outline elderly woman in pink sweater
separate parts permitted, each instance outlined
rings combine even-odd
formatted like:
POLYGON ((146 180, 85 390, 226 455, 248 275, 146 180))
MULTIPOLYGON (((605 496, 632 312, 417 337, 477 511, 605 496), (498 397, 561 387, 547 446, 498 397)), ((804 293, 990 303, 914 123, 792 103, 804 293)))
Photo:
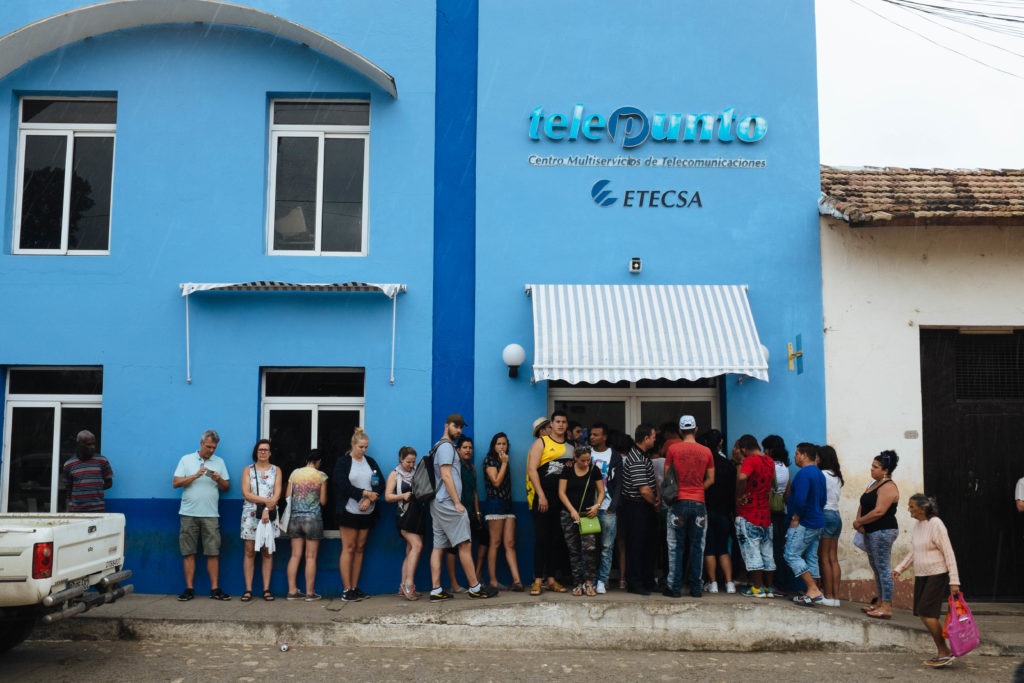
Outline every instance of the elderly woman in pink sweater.
POLYGON ((938 510, 934 499, 919 493, 910 497, 907 510, 917 522, 912 534, 912 552, 892 571, 894 578, 913 565, 915 574, 914 597, 914 614, 920 618, 932 636, 937 648, 937 656, 922 662, 929 667, 949 667, 955 660, 942 634, 942 627, 939 621, 940 607, 950 593, 957 595, 961 590, 956 561, 945 525, 937 515, 938 510))

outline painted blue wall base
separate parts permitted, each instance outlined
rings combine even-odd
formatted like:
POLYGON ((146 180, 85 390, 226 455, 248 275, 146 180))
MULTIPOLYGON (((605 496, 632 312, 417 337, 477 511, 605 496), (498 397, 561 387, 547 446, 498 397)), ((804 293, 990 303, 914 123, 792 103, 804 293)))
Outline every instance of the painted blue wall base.
MULTIPOLYGON (((125 568, 133 571, 132 583, 137 593, 158 594, 178 594, 185 586, 178 542, 179 523, 177 499, 107 499, 107 511, 123 513, 127 519, 127 546, 125 568)), ((370 532, 359 588, 370 594, 397 594, 406 545, 395 527, 395 506, 383 505, 376 527, 370 532)), ((238 596, 243 592, 243 543, 240 537, 241 500, 222 500, 220 506, 222 540, 219 584, 229 595, 238 596)), ((338 566, 340 539, 326 539, 321 542, 317 565, 316 591, 326 597, 340 597, 342 590, 338 566)), ((517 551, 521 575, 526 582, 532 573, 533 543, 532 519, 524 503, 516 503, 517 525, 517 551)), ((286 566, 290 555, 290 540, 279 538, 270 588, 278 597, 287 594, 286 566)), ((429 526, 414 582, 420 592, 430 589, 429 558, 432 544, 429 526)), ((211 589, 205 562, 201 556, 197 558, 195 586, 198 595, 205 595, 211 589)), ((510 584, 512 580, 504 560, 504 553, 500 550, 498 560, 499 582, 510 584)), ((258 562, 252 587, 257 594, 263 592, 258 562)), ((305 590, 304 569, 300 566, 298 577, 299 591, 305 590)), ((450 585, 445 569, 442 573, 442 585, 450 585)), ((460 567, 458 573, 460 584, 465 581, 460 567)))

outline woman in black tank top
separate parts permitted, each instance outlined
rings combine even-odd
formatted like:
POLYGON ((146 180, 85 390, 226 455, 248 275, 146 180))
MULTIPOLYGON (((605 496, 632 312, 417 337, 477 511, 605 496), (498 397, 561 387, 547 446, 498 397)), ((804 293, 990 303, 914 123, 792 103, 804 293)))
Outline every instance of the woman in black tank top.
POLYGON ((898 535, 898 524, 895 516, 899 499, 899 490, 890 477, 900 458, 892 451, 884 451, 873 459, 870 473, 875 482, 862 494, 856 518, 853 524, 854 529, 864 534, 870 564, 875 577, 877 595, 871 604, 861 608, 870 618, 891 619, 894 584, 891 568, 891 548, 898 535))

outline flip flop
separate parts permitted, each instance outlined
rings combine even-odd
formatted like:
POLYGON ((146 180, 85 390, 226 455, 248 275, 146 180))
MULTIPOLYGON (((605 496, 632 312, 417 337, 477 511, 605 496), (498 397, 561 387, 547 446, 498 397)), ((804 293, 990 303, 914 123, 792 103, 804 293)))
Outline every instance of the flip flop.
POLYGON ((867 605, 860 606, 860 610, 865 613, 875 610, 878 603, 879 602, 877 596, 867 605))
POLYGON ((866 612, 866 615, 871 618, 889 620, 892 618, 892 615, 883 613, 876 610, 871 610, 873 611, 866 612))

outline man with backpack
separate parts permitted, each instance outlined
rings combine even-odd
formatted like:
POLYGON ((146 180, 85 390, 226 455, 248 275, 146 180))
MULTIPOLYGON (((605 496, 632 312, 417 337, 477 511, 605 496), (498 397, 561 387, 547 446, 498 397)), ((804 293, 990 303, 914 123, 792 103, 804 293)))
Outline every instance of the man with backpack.
POLYGON ((465 423, 461 415, 453 414, 446 418, 443 436, 433 447, 427 457, 433 460, 435 494, 429 505, 433 523, 433 548, 430 560, 432 586, 430 602, 451 599, 452 595, 441 587, 442 562, 446 549, 455 547, 469 585, 468 596, 475 599, 491 597, 491 592, 481 585, 476 574, 471 553, 471 532, 467 511, 461 502, 462 477, 453 475, 453 468, 461 463, 453 442, 461 436, 465 423))

